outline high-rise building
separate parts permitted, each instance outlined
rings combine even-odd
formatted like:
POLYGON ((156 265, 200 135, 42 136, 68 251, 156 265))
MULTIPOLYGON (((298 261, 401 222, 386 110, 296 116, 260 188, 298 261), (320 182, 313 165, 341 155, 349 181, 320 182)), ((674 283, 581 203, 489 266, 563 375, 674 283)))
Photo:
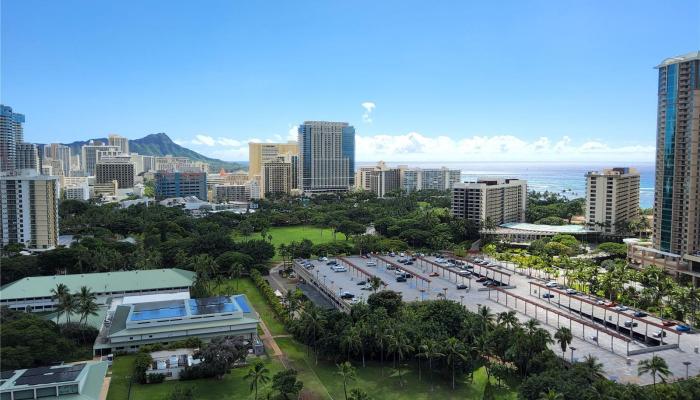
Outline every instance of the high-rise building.
POLYGON ((247 202, 250 198, 250 187, 246 185, 242 185, 214 185, 214 199, 217 203, 240 202, 247 202))
POLYGON ((118 147, 120 152, 123 154, 129 154, 129 139, 115 134, 112 134, 108 136, 109 145, 118 147))
POLYGON ((292 162, 286 162, 281 158, 277 161, 270 161, 263 163, 262 180, 262 196, 264 197, 270 194, 290 194, 292 187, 292 162))
POLYGON ((23 143, 23 127, 22 125, 25 121, 24 114, 14 113, 11 107, 0 104, 0 172, 13 172, 16 168, 17 158, 16 147, 19 143, 23 143))
POLYGON ((22 244, 32 249, 47 249, 54 248, 58 243, 59 228, 58 215, 59 186, 58 177, 39 175, 35 172, 24 170, 19 175, 7 176, 0 176, 0 230, 0 242, 4 245, 16 243, 22 244))
POLYGON ((51 175, 60 176, 64 176, 64 171, 63 164, 62 160, 58 159, 45 159, 42 165, 42 167, 49 166, 51 167, 51 175))
POLYGON ((40 173, 41 164, 40 163, 38 150, 36 145, 31 143, 16 143, 16 161, 15 170, 25 170, 29 169, 40 173))
POLYGON ((361 167, 356 171, 355 176, 355 187, 356 189, 369 191, 371 189, 370 184, 370 180, 371 174, 375 169, 374 165, 370 167, 361 167))
POLYGON ((524 222, 527 196, 527 184, 525 180, 515 179, 480 179, 476 182, 460 183, 455 184, 452 190, 452 216, 463 218, 480 224, 488 220, 497 225, 515 222, 524 222))
POLYGON ((86 175, 91 176, 95 175, 95 166, 100 157, 99 152, 114 152, 118 153, 120 151, 118 146, 109 146, 102 143, 97 144, 91 143, 92 144, 83 145, 81 149, 81 161, 82 169, 86 175))
POLYGON ((175 157, 170 155, 159 157, 155 157, 154 161, 155 165, 154 169, 157 171, 178 172, 208 172, 208 164, 198 161, 192 160, 186 157, 175 157))
POLYGON ((400 170, 395 168, 387 168, 385 169, 378 169, 370 173, 370 190, 377 195, 377 197, 383 198, 386 194, 400 190, 400 170))
POLYGON ((96 163, 95 174, 96 183, 101 184, 117 180, 119 189, 133 188, 135 175, 134 166, 129 155, 124 156, 101 157, 100 161, 96 163))
POLYGON ((300 180, 299 188, 305 193, 341 192, 349 190, 354 184, 355 150, 355 128, 344 122, 310 121, 305 121, 298 129, 300 180))
POLYGON ((455 184, 461 182, 461 170, 451 169, 445 167, 439 168, 431 168, 427 169, 417 168, 402 168, 401 187, 403 191, 410 192, 420 190, 434 190, 443 191, 452 189, 455 184))
POLYGON ((155 194, 158 201, 166 198, 194 196, 203 201, 207 201, 207 174, 204 172, 173 172, 159 171, 155 173, 155 194))
POLYGON ((85 201, 89 200, 90 196, 90 188, 86 180, 84 182, 70 186, 66 186, 62 187, 63 195, 64 198, 70 200, 78 200, 85 201))
POLYGON ((666 59, 657 67, 659 72, 656 171, 653 238, 653 244, 656 249, 680 255, 697 253, 700 249, 700 148, 698 144, 700 137, 700 50, 682 56, 666 59))
POLYGON ((248 173, 250 179, 260 179, 262 172, 264 163, 268 162, 277 161, 280 156, 299 156, 299 144, 293 140, 286 143, 249 143, 249 162, 248 173))
POLYGON ((43 157, 45 159, 61 160, 63 171, 63 176, 69 176, 71 169, 71 151, 70 147, 57 143, 53 143, 44 146, 43 157))
POLYGON ((616 234, 624 232, 624 224, 629 223, 639 216, 640 192, 640 175, 634 168, 612 168, 599 171, 591 171, 586 174, 586 203, 585 210, 586 222, 590 226, 608 234, 616 234))

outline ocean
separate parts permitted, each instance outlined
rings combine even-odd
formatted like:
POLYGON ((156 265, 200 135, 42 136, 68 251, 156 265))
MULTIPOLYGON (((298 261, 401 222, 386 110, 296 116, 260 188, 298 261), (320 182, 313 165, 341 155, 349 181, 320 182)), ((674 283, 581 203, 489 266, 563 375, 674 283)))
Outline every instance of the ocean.
MULTIPOLYGON (((546 191, 559 193, 571 197, 585 197, 585 172, 614 167, 629 167, 636 168, 640 173, 640 207, 645 208, 653 207, 654 192, 655 166, 653 162, 644 163, 640 162, 625 165, 621 163, 584 162, 387 162, 389 166, 406 165, 410 167, 431 168, 438 168, 442 166, 461 170, 462 181, 473 181, 480 177, 513 177, 528 180, 528 189, 542 192, 546 191)), ((370 162, 357 162, 355 167, 371 166, 377 164, 370 162)))

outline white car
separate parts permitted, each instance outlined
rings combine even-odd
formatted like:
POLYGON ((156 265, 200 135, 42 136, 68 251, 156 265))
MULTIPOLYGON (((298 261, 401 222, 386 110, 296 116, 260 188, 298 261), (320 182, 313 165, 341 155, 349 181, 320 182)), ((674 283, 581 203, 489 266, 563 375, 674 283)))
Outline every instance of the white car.
POLYGON ((545 286, 549 288, 553 288, 557 286, 559 284, 555 281, 549 281, 551 282, 547 282, 545 286))
POLYGON ((335 272, 347 272, 347 268, 343 266, 339 265, 334 265, 330 268, 335 272))
POLYGON ((447 261, 443 258, 441 258, 439 257, 434 260, 438 263, 444 263, 447 261))
POLYGON ((619 306, 614 307, 614 310, 619 311, 627 311, 629 308, 623 305, 619 305, 619 306))
POLYGON ((565 292, 570 295, 574 295, 578 293, 576 290, 569 288, 568 290, 567 288, 565 292))
POLYGON ((376 262, 372 261, 368 261, 366 264, 367 267, 375 267, 377 266, 376 262))

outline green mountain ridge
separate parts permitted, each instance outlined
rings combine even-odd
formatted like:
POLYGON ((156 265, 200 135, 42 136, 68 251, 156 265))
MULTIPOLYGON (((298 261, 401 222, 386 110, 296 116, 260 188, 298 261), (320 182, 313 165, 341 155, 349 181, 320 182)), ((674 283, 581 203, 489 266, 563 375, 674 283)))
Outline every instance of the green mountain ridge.
MULTIPOLYGON (((212 172, 217 172, 222 168, 228 171, 242 170, 247 168, 247 163, 223 161, 223 160, 211 158, 179 145, 172 141, 166 133, 151 134, 139 139, 129 140, 129 150, 134 153, 152 156, 161 156, 170 155, 180 157, 187 157, 193 160, 200 161, 208 163, 212 172)), ((63 144, 70 147, 72 154, 79 154, 82 146, 89 143, 89 141, 76 141, 71 143, 63 144)), ((93 142, 109 143, 107 138, 92 139, 93 142)))

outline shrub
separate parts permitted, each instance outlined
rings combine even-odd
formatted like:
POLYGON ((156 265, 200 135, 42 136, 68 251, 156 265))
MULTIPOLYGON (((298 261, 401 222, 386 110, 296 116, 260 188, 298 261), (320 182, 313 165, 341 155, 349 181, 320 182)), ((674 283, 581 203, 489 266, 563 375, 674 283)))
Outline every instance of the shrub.
POLYGON ((283 306, 268 283, 261 275, 258 271, 252 269, 251 273, 251 277, 254 283, 273 310, 273 312, 278 319, 284 323, 288 322, 287 321, 287 313, 283 306))
POLYGON ((148 383, 161 383, 164 381, 166 376, 164 374, 158 373, 154 373, 156 374, 152 374, 148 375, 148 383))
POLYGON ((141 352, 137 354, 134 363, 134 379, 139 383, 143 384, 147 383, 146 371, 153 361, 151 356, 147 353, 141 353, 141 352))

